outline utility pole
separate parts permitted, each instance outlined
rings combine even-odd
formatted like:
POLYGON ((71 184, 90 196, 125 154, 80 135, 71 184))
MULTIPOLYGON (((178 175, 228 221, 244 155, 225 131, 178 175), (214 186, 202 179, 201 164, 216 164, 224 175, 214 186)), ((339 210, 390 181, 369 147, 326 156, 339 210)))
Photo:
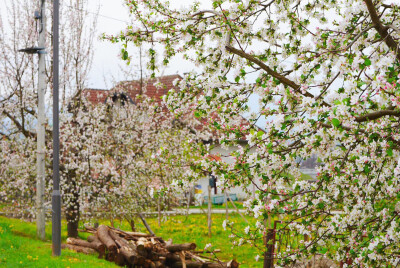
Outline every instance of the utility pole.
MULTIPOLYGON (((45 240, 45 210, 44 205, 45 183, 45 99, 46 84, 45 63, 45 53, 39 53, 38 88, 38 111, 37 134, 37 183, 36 187, 37 191, 36 193, 37 217, 36 223, 37 227, 37 235, 40 240, 45 240)), ((45 0, 39 0, 40 4, 40 11, 35 14, 35 18, 39 21, 39 39, 38 46, 44 48, 46 39, 46 28, 45 5, 45 0)))
POLYGON ((60 186, 59 163, 59 92, 59 0, 54 0, 53 5, 53 182, 52 205, 52 250, 53 256, 61 256, 61 201, 60 186))
POLYGON ((46 33, 45 16, 45 0, 39 0, 40 10, 35 12, 34 16, 35 20, 39 20, 39 34, 38 47, 30 47, 18 50, 20 52, 31 54, 39 54, 38 83, 38 111, 37 134, 37 171, 36 194, 36 215, 37 235, 40 240, 45 240, 45 210, 44 206, 45 158, 45 110, 44 99, 46 87, 45 72, 45 37, 46 33))

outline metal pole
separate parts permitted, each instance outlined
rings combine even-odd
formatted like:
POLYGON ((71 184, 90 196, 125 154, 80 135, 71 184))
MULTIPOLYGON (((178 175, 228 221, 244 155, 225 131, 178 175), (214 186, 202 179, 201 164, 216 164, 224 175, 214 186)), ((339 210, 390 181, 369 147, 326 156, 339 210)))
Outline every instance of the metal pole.
POLYGON ((208 218, 208 236, 211 237, 212 235, 211 229, 212 223, 211 212, 212 214, 212 206, 211 201, 212 203, 211 194, 211 187, 209 184, 208 189, 208 214, 207 212, 208 218))
MULTIPOLYGON (((40 240, 45 240, 45 212, 44 203, 45 181, 45 100, 44 102, 46 88, 45 59, 45 55, 44 51, 39 51, 38 96, 38 112, 37 135, 37 184, 36 186, 37 190, 36 194, 37 216, 36 222, 37 228, 37 235, 40 240)), ((45 0, 40 0, 40 14, 39 39, 38 46, 45 48, 46 32, 45 3, 45 0)))
POLYGON ((59 0, 54 0, 53 21, 53 182, 52 205, 52 248, 53 256, 61 256, 61 202, 60 187, 59 164, 59 0))

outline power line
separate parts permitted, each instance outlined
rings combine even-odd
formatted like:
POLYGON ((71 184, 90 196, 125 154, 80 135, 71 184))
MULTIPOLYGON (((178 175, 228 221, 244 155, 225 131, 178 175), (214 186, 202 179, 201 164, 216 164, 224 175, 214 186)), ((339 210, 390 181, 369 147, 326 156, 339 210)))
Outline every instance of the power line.
POLYGON ((129 22, 122 20, 112 17, 100 14, 101 13, 92 12, 85 9, 82 9, 68 5, 65 5, 68 7, 72 9, 74 9, 78 11, 85 12, 101 17, 116 21, 123 22, 128 24, 131 22, 129 22))

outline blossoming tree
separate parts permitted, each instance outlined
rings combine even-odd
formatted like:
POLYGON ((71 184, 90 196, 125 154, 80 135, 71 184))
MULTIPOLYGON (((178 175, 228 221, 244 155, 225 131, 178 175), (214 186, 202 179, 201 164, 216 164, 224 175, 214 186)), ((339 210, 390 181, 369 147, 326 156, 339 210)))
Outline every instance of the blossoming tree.
POLYGON ((71 182, 76 185, 75 195, 70 195, 76 207, 75 220, 77 225, 79 215, 93 217, 93 212, 107 212, 112 213, 111 217, 126 218, 134 228, 134 218, 140 213, 155 211, 159 205, 164 205, 172 194, 176 197, 179 189, 172 186, 179 184, 185 184, 185 178, 192 176, 191 163, 198 158, 197 153, 190 151, 190 147, 185 145, 189 139, 197 140, 196 135, 186 123, 180 124, 176 121, 174 115, 167 110, 162 104, 144 96, 137 96, 136 103, 122 102, 117 99, 114 103, 109 97, 106 104, 93 105, 81 99, 83 103, 75 117, 69 117, 65 126, 65 156, 66 170, 73 171, 73 177, 69 180, 65 180, 65 188, 69 188, 71 182))
MULTIPOLYGON (((209 1, 210 7, 204 10, 198 2, 181 9, 171 8, 167 1, 157 0, 141 1, 127 0, 126 5, 139 23, 130 27, 120 35, 107 37, 115 42, 132 42, 138 45, 144 42, 165 44, 161 64, 167 64, 178 52, 198 66, 199 74, 188 74, 179 84, 179 90, 170 93, 167 102, 178 115, 194 109, 196 116, 208 119, 209 123, 224 134, 219 136, 219 142, 224 145, 235 145, 238 138, 245 136, 249 146, 242 146, 234 153, 235 163, 230 165, 204 160, 198 166, 211 170, 225 184, 255 184, 258 189, 258 197, 248 202, 248 207, 259 221, 256 226, 247 229, 241 242, 261 244, 261 232, 270 227, 265 220, 273 215, 281 215, 285 222, 282 228, 289 228, 296 234, 307 234, 311 239, 301 244, 298 249, 287 249, 276 256, 281 264, 317 253, 327 254, 330 258, 340 261, 353 260, 353 265, 381 266, 399 264, 400 217, 399 200, 400 149, 399 116, 400 6, 389 1, 359 0, 355 1, 341 0, 334 1, 260 0, 233 1, 221 0, 209 1), (249 119, 254 125, 260 116, 266 117, 266 123, 261 126, 266 132, 250 130, 251 125, 243 126, 231 119, 249 111, 248 96, 257 96, 261 108, 249 119), (319 159, 318 175, 315 181, 302 180, 298 162, 316 155, 319 159)), ((154 70, 157 66, 157 51, 149 50, 154 59, 150 68, 154 70)))

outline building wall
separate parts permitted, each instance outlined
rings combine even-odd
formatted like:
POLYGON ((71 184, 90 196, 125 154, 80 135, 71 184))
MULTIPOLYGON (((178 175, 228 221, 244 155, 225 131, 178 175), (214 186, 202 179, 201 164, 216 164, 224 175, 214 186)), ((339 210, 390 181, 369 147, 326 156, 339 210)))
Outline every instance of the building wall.
MULTIPOLYGON (((221 155, 222 162, 223 161, 227 163, 232 163, 234 162, 233 158, 229 156, 231 152, 232 152, 238 149, 237 148, 232 146, 227 149, 223 149, 218 144, 212 151, 211 149, 211 154, 214 155, 221 155)), ((236 194, 239 200, 245 200, 255 193, 256 188, 252 185, 251 185, 247 188, 251 192, 250 196, 240 187, 234 187, 229 189, 228 193, 231 194, 236 194)), ((202 193, 202 197, 208 196, 208 191, 209 179, 208 177, 206 178, 201 178, 197 184, 201 187, 202 193)), ((217 187, 217 195, 221 195, 223 194, 222 189, 217 187)), ((212 189, 212 193, 211 196, 214 196, 214 189, 212 189)))
MULTIPOLYGON (((216 155, 221 155, 221 160, 227 163, 232 163, 234 162, 233 158, 229 156, 232 151, 237 150, 237 147, 229 147, 227 150, 220 147, 221 146, 216 146, 211 152, 211 154, 216 155)), ((229 189, 228 193, 237 195, 238 199, 245 200, 255 194, 256 186, 251 185, 247 188, 250 193, 250 195, 245 192, 241 187, 236 187, 229 189)), ((202 196, 208 196, 208 192, 209 178, 201 178, 197 184, 201 187, 202 192, 202 196)), ((315 167, 313 168, 301 168, 300 170, 303 174, 307 174, 311 176, 315 181, 317 174, 315 167)), ((223 194, 220 188, 217 187, 217 195, 223 194)), ((212 189, 212 197, 214 194, 214 189, 212 189)))

